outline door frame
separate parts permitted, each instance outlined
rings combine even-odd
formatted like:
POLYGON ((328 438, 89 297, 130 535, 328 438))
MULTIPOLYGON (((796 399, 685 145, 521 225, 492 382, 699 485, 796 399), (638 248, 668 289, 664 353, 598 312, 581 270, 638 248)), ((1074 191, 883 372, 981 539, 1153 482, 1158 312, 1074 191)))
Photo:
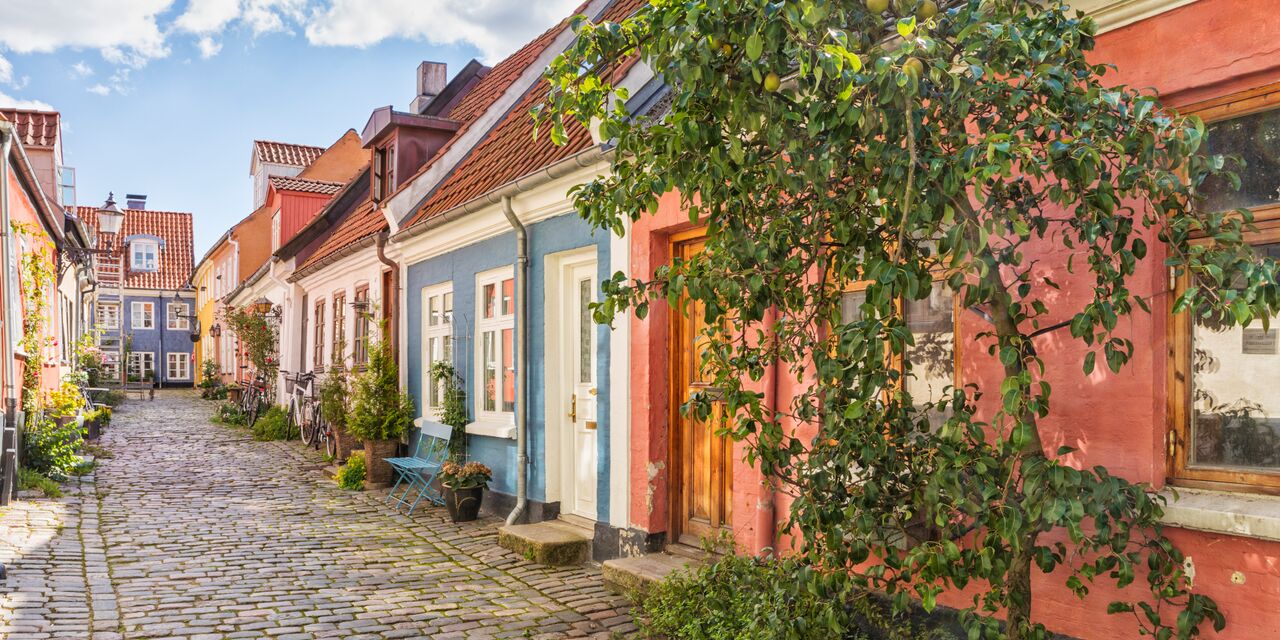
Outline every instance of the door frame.
MULTIPOLYGON (((570 411, 568 399, 574 384, 571 367, 560 366, 561 356, 570 344, 572 322, 551 322, 555 319, 563 318, 573 297, 566 285, 566 275, 571 269, 589 264, 596 265, 594 274, 598 285, 599 275, 598 251, 596 245, 545 255, 543 338, 546 347, 543 360, 545 388, 544 404, 545 466, 545 490, 547 502, 560 502, 560 512, 598 521, 599 500, 608 499, 608 494, 597 491, 597 513, 586 515, 575 513, 571 501, 576 497, 573 458, 573 424, 564 419, 570 411)), ((600 387, 599 359, 601 355, 597 349, 596 385, 600 387)), ((597 405, 597 422, 605 422, 608 414, 600 411, 597 405)), ((600 454, 598 450, 595 475, 598 486, 600 469, 600 454)))
MULTIPOLYGON (((684 318, 679 309, 669 309, 667 321, 667 405, 666 409, 667 417, 668 520, 667 545, 678 545, 683 534, 683 485, 684 481, 683 456, 679 434, 682 418, 679 407, 684 403, 685 391, 681 382, 681 355, 678 349, 684 348, 681 324, 684 318)), ((705 225, 669 234, 667 240, 667 255, 669 262, 679 255, 679 245, 705 239, 708 231, 705 225)), ((731 503, 733 496, 733 480, 730 476, 726 499, 731 503)), ((732 529, 731 518, 721 524, 722 529, 732 529)))

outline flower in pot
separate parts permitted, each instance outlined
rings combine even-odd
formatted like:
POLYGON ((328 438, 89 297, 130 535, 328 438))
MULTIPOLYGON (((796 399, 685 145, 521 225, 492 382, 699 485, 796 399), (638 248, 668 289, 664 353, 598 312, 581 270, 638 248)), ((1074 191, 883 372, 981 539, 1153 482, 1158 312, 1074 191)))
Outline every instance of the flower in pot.
POLYGON ((389 351, 389 346, 385 341, 370 345, 367 368, 354 377, 351 408, 346 417, 346 430, 354 437, 364 441, 364 453, 367 471, 366 480, 370 486, 389 485, 392 479, 392 468, 384 459, 396 456, 399 441, 411 427, 416 412, 411 398, 400 391, 397 367, 389 351))
POLYGON ((474 461, 463 464, 450 460, 442 465, 439 477, 444 490, 445 505, 453 522, 474 521, 478 516, 484 491, 492 477, 491 469, 484 464, 474 461))

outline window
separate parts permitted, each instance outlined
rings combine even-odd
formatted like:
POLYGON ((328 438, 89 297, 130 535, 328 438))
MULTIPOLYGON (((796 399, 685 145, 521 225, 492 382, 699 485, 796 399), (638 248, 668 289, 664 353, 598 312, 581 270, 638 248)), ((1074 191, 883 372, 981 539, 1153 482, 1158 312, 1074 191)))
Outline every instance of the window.
POLYGON ((190 375, 189 369, 190 365, 190 358, 188 354, 182 353, 167 353, 167 379, 172 380, 185 380, 189 379, 190 375))
POLYGON ((324 340, 325 312, 324 308, 325 304, 324 300, 317 300, 314 312, 314 325, 313 358, 312 362, 314 370, 319 371, 324 370, 324 340))
POLYGON ((131 305, 131 329, 155 329, 155 305, 151 302, 133 302, 131 305))
POLYGON ((119 372, 118 363, 113 361, 104 361, 102 364, 102 376, 104 380, 117 381, 119 380, 119 372))
POLYGON ((341 366, 345 358, 345 292, 334 293, 333 302, 333 339, 330 359, 335 366, 341 366))
POLYGON ((379 202, 389 196, 394 189, 395 161, 395 147, 389 144, 374 151, 374 157, 372 200, 379 202))
POLYGON ((120 306, 116 303, 109 303, 99 302, 96 308, 96 312, 95 323, 99 329, 114 330, 119 329, 120 325, 120 306))
POLYGON ((443 383, 433 379, 428 373, 436 362, 453 363, 453 296, 450 283, 423 290, 423 353, 424 371, 428 372, 424 377, 424 396, 427 409, 437 413, 443 403, 445 387, 443 383))
POLYGON ((65 166, 58 166, 58 176, 59 192, 61 199, 60 205, 67 208, 75 207, 76 203, 76 171, 73 167, 65 166))
POLYGON ((127 364, 127 374, 131 380, 142 381, 149 379, 154 379, 155 356, 154 352, 130 352, 127 364))
POLYGON ((130 243, 131 253, 131 269, 137 271, 154 271, 158 270, 158 243, 150 240, 135 240, 130 243))
MULTIPOLYGON (((902 305, 905 321, 912 334, 914 345, 908 346, 903 357, 893 364, 900 371, 905 371, 904 360, 910 367, 910 375, 905 378, 905 389, 918 405, 944 400, 943 390, 950 386, 956 386, 956 303, 951 292, 943 282, 935 281, 928 296, 920 300, 908 300, 902 305)), ((867 293, 858 286, 845 293, 841 302, 841 314, 846 322, 857 320, 861 314, 861 307, 865 302, 867 293)), ((946 413, 934 411, 929 418, 934 427, 940 427, 946 418, 946 413)))
POLYGON ((354 296, 355 321, 354 332, 353 359, 356 366, 363 366, 368 361, 368 348, 370 325, 372 314, 372 310, 369 305, 369 287, 365 285, 356 289, 354 296))
POLYGON ((175 303, 171 302, 166 304, 167 320, 166 328, 174 330, 189 330, 189 306, 185 303, 175 303))
POLYGON ((491 419, 512 420, 515 404, 514 359, 514 283, 511 268, 499 271, 481 275, 478 279, 478 302, 480 307, 477 316, 478 352, 477 357, 481 371, 477 414, 491 419))

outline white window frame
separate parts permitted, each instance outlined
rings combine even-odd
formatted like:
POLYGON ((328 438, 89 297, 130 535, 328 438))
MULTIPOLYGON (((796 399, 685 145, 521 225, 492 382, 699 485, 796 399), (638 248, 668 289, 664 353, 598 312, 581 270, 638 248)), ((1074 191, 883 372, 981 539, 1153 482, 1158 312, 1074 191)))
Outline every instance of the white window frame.
MULTIPOLYGON (((513 334, 513 345, 518 336, 514 336, 515 322, 514 312, 515 302, 513 297, 510 313, 502 314, 501 282, 509 279, 514 280, 514 270, 511 265, 477 274, 475 294, 475 339, 474 406, 477 422, 502 427, 514 425, 514 411, 503 411, 501 405, 502 375, 495 382, 495 410, 486 410, 484 393, 486 364, 484 350, 485 334, 492 331, 495 335, 495 348, 494 359, 499 368, 504 359, 501 336, 503 330, 510 329, 513 334), (497 292, 494 317, 484 318, 484 286, 494 284, 497 292)), ((498 433, 488 433, 482 428, 468 432, 490 435, 499 435, 498 433)), ((505 373, 514 377, 514 354, 512 354, 513 370, 505 373)), ((504 429, 500 435, 509 437, 504 429)))
POLYGON ((95 314, 95 320, 98 329, 111 330, 118 330, 120 327, 120 304, 116 302, 99 302, 95 314), (113 310, 113 313, 107 313, 108 309, 113 310), (105 321, 113 320, 109 323, 105 321))
POLYGON ((155 302, 149 302, 133 301, 130 306, 131 316, 131 324, 130 328, 134 330, 143 329, 150 330, 156 328, 155 315, 155 302), (141 308, 143 315, 139 316, 141 308), (141 316, 142 324, 138 321, 141 316))
POLYGON ((453 292, 452 281, 424 288, 422 292, 422 311, 421 315, 422 333, 422 360, 423 366, 422 397, 423 415, 438 416, 442 408, 435 400, 435 396, 432 391, 439 388, 437 381, 433 380, 430 374, 434 362, 442 360, 452 360, 454 344, 453 324, 455 313, 453 306, 453 292), (431 300, 438 300, 441 306, 441 314, 433 325, 431 300))
MULTIPOLYGON (((145 361, 149 361, 151 373, 156 374, 155 361, 155 353, 148 351, 134 351, 129 353, 128 360, 126 364, 126 374, 129 376, 137 375, 139 379, 145 381, 145 373, 148 368, 145 361)), ((153 382, 157 381, 153 376, 153 382)))
POLYGON ((186 353, 166 353, 166 380, 186 381, 190 379, 190 355, 186 353), (179 365, 178 369, 181 373, 175 373, 175 365, 179 365))
POLYGON ((170 302, 166 304, 166 328, 170 330, 189 330, 190 326, 190 322, 188 317, 175 317, 173 313, 175 309, 184 316, 190 316, 190 307, 188 303, 184 302, 170 302))
POLYGON ((158 241, 147 239, 138 239, 130 242, 130 269, 136 271, 146 271, 153 272, 159 270, 159 258, 160 247, 158 241), (151 264, 145 264, 146 255, 139 250, 150 249, 151 264), (141 254, 144 259, 141 265, 139 258, 141 254))

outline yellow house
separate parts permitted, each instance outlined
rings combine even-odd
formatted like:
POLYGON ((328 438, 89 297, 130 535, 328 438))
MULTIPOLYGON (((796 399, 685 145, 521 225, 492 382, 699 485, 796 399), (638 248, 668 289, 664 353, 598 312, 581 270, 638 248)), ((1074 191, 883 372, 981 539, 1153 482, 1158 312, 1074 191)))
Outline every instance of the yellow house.
POLYGON ((217 322, 217 310, 220 299, 228 289, 228 284, 235 280, 235 274, 226 272, 229 266, 231 253, 229 249, 231 231, 223 235, 210 249, 196 266, 192 276, 192 283, 196 290, 196 313, 201 336, 195 345, 195 379, 197 386, 204 378, 203 365, 206 360, 211 360, 221 365, 219 340, 220 328, 217 322))

